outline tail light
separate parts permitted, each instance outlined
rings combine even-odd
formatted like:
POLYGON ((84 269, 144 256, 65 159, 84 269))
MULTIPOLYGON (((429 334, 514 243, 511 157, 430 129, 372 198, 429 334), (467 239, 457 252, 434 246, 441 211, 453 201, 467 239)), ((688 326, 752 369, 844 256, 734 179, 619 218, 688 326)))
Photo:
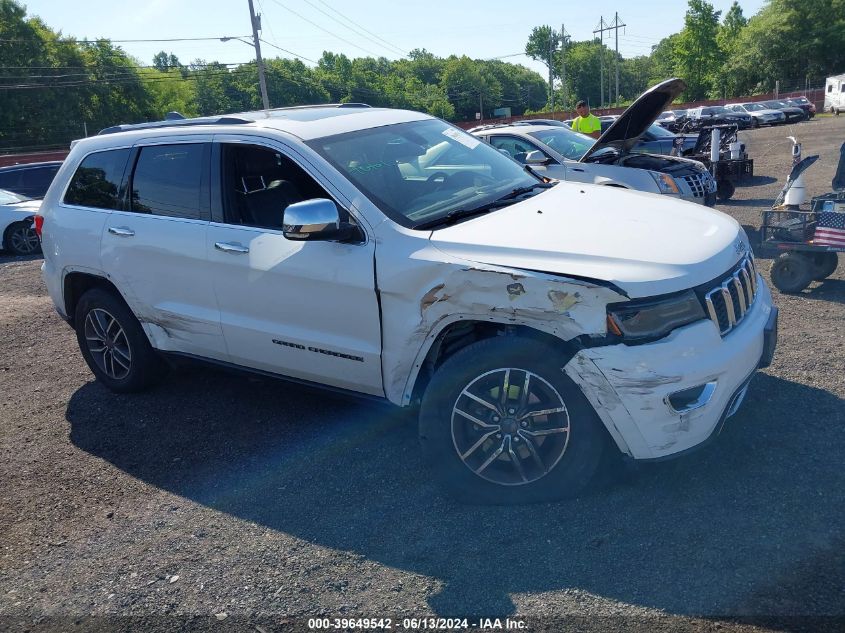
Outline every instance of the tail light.
POLYGON ((42 236, 42 234, 44 221, 44 217, 37 214, 34 218, 34 229, 40 240, 42 236))

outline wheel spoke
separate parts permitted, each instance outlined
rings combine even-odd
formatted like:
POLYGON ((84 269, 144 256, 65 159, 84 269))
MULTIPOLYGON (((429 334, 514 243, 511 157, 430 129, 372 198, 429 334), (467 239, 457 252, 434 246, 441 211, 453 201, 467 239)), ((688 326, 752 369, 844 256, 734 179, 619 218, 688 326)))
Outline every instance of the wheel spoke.
POLYGON ((529 386, 530 380, 532 373, 525 371, 525 380, 522 391, 520 408, 524 409, 527 407, 528 403, 529 386))
POLYGON ((500 429, 498 425, 491 424, 483 421, 478 418, 455 407, 454 412, 468 419, 483 428, 491 428, 496 430, 500 429))
POLYGON ((534 461, 544 474, 547 472, 545 465, 542 460, 534 445, 533 440, 529 437, 525 435, 523 431, 519 431, 518 433, 522 438, 532 457, 534 461))
MULTIPOLYGON (((113 349, 116 353, 124 359, 127 363, 131 362, 131 354, 128 345, 125 350, 120 346, 116 345, 113 349)), ((128 369, 128 365, 125 365, 127 369, 128 369)))
POLYGON ((561 413, 566 412, 566 406, 560 407, 544 409, 535 411, 527 412, 518 418, 520 420, 536 417, 548 415, 556 413, 561 413))
POLYGON ((508 446, 508 452, 510 459, 514 465, 518 472, 523 482, 528 482, 528 479, 525 474, 521 461, 519 457, 513 448, 513 441, 510 436, 507 438, 508 446))
POLYGON ((482 472, 494 461, 502 454, 504 450, 504 446, 505 442, 503 440, 501 445, 488 458, 475 472, 480 474, 482 472))
POLYGON ((465 389, 462 391, 462 395, 464 395, 485 407, 499 414, 499 409, 493 404, 484 400, 465 389))
MULTIPOLYGON (((100 347, 92 347, 89 343, 89 351, 93 353, 102 353, 106 351, 107 349, 106 345, 104 344, 100 341, 101 345, 100 347)), ((87 339, 90 340, 92 339, 87 339)))
POLYGON ((115 361, 119 365, 125 370, 129 370, 130 366, 129 363, 121 359, 120 355, 114 352, 117 352, 117 348, 113 348, 111 356, 114 365, 115 361))
POLYGON ((566 433, 570 430, 568 426, 566 427, 549 429, 533 430, 524 429, 521 431, 533 437, 537 437, 544 436, 561 433, 566 433))
POLYGON ((500 401, 503 408, 509 399, 510 379, 510 367, 505 372, 503 380, 502 392, 500 395, 500 401))
POLYGON ((494 430, 488 432, 481 436, 477 442, 464 453, 460 457, 465 460, 489 439, 493 435, 498 431, 494 430))

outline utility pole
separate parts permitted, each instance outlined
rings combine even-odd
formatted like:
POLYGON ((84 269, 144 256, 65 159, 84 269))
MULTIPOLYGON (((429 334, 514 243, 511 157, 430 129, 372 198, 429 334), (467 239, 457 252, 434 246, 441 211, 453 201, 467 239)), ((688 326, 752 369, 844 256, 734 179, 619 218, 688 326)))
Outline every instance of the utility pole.
POLYGON ((264 64, 260 48, 260 41, 258 31, 261 29, 260 16, 256 16, 254 11, 253 0, 248 0, 256 58, 259 77, 259 81, 263 105, 264 110, 269 110, 269 102, 266 83, 264 64))
POLYGON ((479 112, 481 116, 481 120, 485 119, 484 118, 483 113, 483 106, 482 93, 483 92, 479 91, 479 112))
POLYGON ((550 110, 554 113, 554 98, 553 75, 553 63, 554 41, 554 36, 553 31, 550 26, 549 41, 549 53, 548 57, 549 63, 549 96, 550 110))
POLYGON ((562 22, 561 33, 561 54, 562 76, 562 85, 563 97, 562 110, 566 111, 568 107, 568 101, 566 77, 566 72, 565 59, 567 38, 569 35, 566 31, 563 23, 562 22))
POLYGON ((593 30, 594 35, 599 32, 600 36, 600 100, 599 107, 602 107, 604 100, 604 68, 603 37, 603 33, 607 28, 602 15, 601 17, 600 22, 597 28, 593 30))
MULTIPOLYGON (((594 34, 598 32, 601 34, 601 38, 602 70, 603 68, 604 51, 603 42, 603 31, 615 30, 615 49, 616 53, 615 62, 615 100, 617 107, 619 100, 619 63, 618 40, 618 29, 627 26, 620 21, 617 11, 613 23, 608 24, 604 23, 603 16, 598 27, 594 30, 594 34)), ((610 81, 608 77, 608 102, 611 102, 611 96, 610 81)), ((603 92, 603 80, 602 82, 602 94, 603 92)))

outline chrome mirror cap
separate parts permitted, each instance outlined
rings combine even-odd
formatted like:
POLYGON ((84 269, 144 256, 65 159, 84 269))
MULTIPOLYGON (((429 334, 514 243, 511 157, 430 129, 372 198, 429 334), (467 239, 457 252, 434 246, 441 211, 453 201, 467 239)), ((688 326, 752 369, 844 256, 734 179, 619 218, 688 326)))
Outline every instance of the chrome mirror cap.
POLYGON ((286 238, 292 240, 304 240, 325 238, 328 234, 336 234, 340 228, 340 218, 338 208, 332 200, 324 199, 312 199, 289 205, 283 212, 283 233, 286 238))

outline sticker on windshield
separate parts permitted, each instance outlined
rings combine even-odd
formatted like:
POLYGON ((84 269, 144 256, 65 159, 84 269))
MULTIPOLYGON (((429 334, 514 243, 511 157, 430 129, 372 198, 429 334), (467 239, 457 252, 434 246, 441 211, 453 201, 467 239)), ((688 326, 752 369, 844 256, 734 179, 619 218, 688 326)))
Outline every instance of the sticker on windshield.
POLYGON ((444 135, 460 143, 470 149, 473 149, 480 144, 481 141, 467 134, 453 128, 447 128, 441 133, 444 135))

